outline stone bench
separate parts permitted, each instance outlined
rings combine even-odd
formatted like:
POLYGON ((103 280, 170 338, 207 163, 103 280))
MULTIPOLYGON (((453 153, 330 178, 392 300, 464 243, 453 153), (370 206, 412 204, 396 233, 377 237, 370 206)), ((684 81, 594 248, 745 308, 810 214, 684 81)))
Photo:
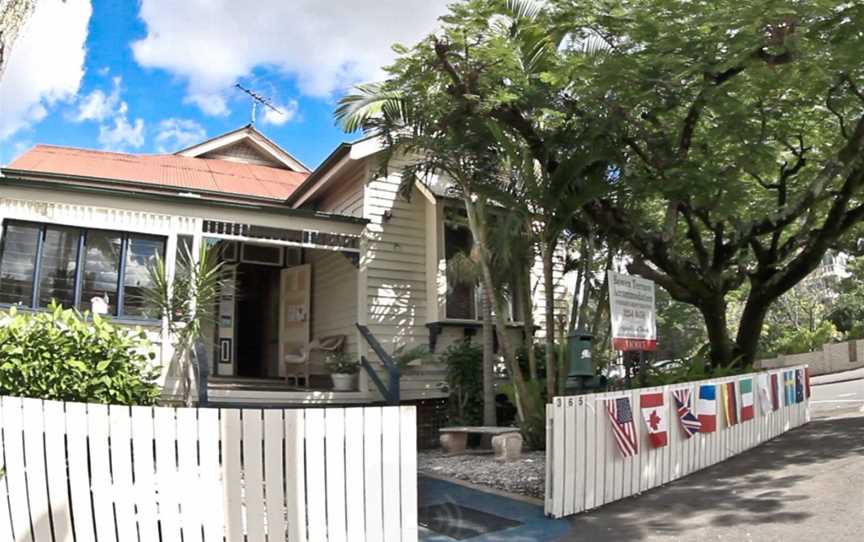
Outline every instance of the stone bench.
POLYGON ((474 426, 472 427, 446 427, 440 429, 440 442, 445 452, 449 455, 459 455, 465 453, 468 434, 492 435, 491 443, 496 459, 502 461, 520 459, 523 440, 518 428, 507 427, 474 426))

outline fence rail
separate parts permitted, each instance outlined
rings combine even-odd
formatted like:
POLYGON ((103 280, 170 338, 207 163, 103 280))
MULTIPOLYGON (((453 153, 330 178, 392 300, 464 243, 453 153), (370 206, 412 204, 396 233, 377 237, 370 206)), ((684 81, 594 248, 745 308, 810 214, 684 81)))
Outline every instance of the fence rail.
MULTIPOLYGON (((809 400, 785 406, 783 394, 783 373, 799 369, 804 371, 804 365, 764 373, 779 375, 780 409, 764 412, 760 404, 756 373, 736 377, 712 379, 681 384, 578 396, 557 397, 547 406, 546 515, 562 517, 595 508, 667 483, 720 462, 809 421, 809 400), (690 387, 694 407, 700 384, 721 384, 749 377, 753 379, 754 418, 731 426, 725 425, 720 390, 717 386, 717 427, 713 433, 698 433, 688 439, 680 425, 671 391, 690 387), (639 454, 626 458, 619 452, 605 407, 605 400, 629 396, 639 445, 639 454), (640 394, 648 392, 663 392, 664 404, 661 414, 668 421, 667 446, 651 449, 646 436, 646 430, 639 407, 640 394)), ((740 411, 740 388, 735 385, 736 407, 740 411)))
POLYGON ((0 482, 0 541, 71 542, 98 542, 283 541, 417 541, 416 416, 414 407, 385 407, 297 409, 199 409, 112 406, 4 397, 0 398, 0 464, 6 471, 0 482))

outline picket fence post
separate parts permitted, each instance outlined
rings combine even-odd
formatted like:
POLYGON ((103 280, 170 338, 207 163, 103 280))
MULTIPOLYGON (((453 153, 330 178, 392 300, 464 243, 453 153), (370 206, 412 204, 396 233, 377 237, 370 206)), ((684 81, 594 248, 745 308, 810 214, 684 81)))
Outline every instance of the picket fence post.
POLYGON ((718 463, 810 421, 809 397, 805 396, 803 401, 786 405, 784 374, 790 372, 806 380, 806 365, 778 370, 647 388, 572 396, 555 397, 546 409, 547 444, 545 510, 547 516, 562 517, 589 510, 670 482, 718 463), (712 433, 697 433, 688 439, 680 425, 672 390, 691 389, 691 408, 694 404, 701 385, 715 385, 716 429, 712 433), (607 401, 625 397, 629 398, 639 452, 631 457, 623 457, 618 448, 606 410, 607 401), (640 396, 646 393, 662 393, 663 405, 656 410, 667 423, 667 445, 657 448, 650 447, 640 407, 640 396), (772 375, 778 375, 780 408, 765 411, 760 400, 759 373, 768 375, 769 393, 772 375), (753 418, 741 421, 742 394, 740 381, 751 379, 753 418), (730 425, 723 409, 723 385, 732 383, 730 398, 734 396, 735 423, 730 425))
POLYGON ((0 466, 6 474, 0 485, 0 540, 30 540, 34 542, 94 542, 140 540, 161 542, 198 540, 203 542, 330 541, 408 542, 417 541, 416 414, 414 406, 288 409, 208 409, 87 404, 4 397, 0 401, 0 466))

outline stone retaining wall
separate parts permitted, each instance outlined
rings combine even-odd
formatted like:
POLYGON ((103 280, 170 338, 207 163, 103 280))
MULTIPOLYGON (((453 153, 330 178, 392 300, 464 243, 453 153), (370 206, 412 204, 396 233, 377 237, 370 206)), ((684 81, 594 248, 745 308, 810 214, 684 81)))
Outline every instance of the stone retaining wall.
POLYGON ((856 340, 839 343, 831 343, 823 345, 822 349, 818 351, 800 354, 786 355, 781 355, 775 358, 759 360, 755 362, 754 367, 758 369, 769 369, 795 366, 800 365, 809 365, 812 375, 822 375, 860 368, 864 367, 864 340, 856 340))

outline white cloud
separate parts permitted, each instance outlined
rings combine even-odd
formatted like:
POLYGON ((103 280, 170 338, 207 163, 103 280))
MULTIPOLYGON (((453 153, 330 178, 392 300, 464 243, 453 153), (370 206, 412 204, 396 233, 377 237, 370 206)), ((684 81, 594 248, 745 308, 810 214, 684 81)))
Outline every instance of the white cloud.
POLYGON ((297 114, 299 107, 297 100, 290 100, 284 104, 273 104, 275 108, 279 110, 279 113, 269 108, 264 108, 262 123, 276 126, 280 126, 294 119, 297 114))
POLYGON ((128 104, 121 99, 122 85, 122 78, 116 75, 112 80, 112 88, 110 92, 100 89, 95 89, 78 101, 76 113, 71 116, 71 120, 78 122, 90 121, 99 123, 99 129, 98 142, 105 148, 111 150, 127 150, 131 148, 140 148, 144 142, 144 120, 138 117, 131 123, 128 118, 128 104))
POLYGON ((118 115, 113 118, 113 124, 106 124, 100 125, 99 130, 98 141, 105 149, 112 150, 123 150, 131 148, 140 148, 144 143, 144 121, 140 118, 135 119, 134 123, 130 123, 126 116, 124 107, 124 114, 118 115))
POLYGON ((23 154, 27 150, 34 146, 32 141, 28 139, 24 139, 16 141, 10 141, 9 144, 0 147, 0 166, 5 166, 13 160, 23 154))
POLYGON ((201 142, 206 139, 206 131, 202 126, 193 120, 189 119, 169 118, 161 121, 158 126, 158 130, 155 140, 158 152, 173 152, 179 149, 185 148, 201 142))
POLYGON ((100 122, 113 115, 121 104, 120 99, 120 90, 121 78, 117 76, 112 79, 113 85, 113 89, 108 95, 102 89, 95 89, 83 98, 79 103, 75 120, 79 122, 86 121, 95 121, 100 122))
POLYGON ((72 99, 78 90, 84 73, 85 47, 88 23, 92 10, 88 0, 43 0, 38 2, 31 18, 26 24, 12 49, 7 68, 0 83, 0 141, 6 140, 14 134, 42 120, 56 103, 72 99))
POLYGON ((296 77, 301 92, 309 96, 326 97, 356 82, 382 78, 381 68, 395 58, 390 46, 394 43, 412 44, 437 28, 437 17, 445 13, 448 0, 358 0, 348 3, 337 0, 258 0, 252 8, 247 2, 202 0, 142 0, 140 14, 147 27, 147 36, 132 45, 135 58, 141 66, 164 69, 187 81, 187 99, 209 115, 228 114, 227 100, 231 95, 231 87, 238 78, 249 75, 257 67, 271 67, 296 77))

